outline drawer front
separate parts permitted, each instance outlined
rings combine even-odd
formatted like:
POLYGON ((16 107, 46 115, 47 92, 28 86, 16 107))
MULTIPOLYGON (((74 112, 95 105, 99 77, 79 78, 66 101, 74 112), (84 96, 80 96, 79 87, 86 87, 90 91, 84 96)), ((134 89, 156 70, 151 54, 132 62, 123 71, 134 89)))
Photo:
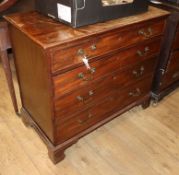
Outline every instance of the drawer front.
POLYGON ((107 53, 117 49, 122 48, 141 42, 149 39, 155 36, 161 35, 163 33, 165 22, 164 20, 158 21, 160 22, 147 23, 134 28, 132 28, 122 31, 105 34, 98 36, 93 39, 83 41, 83 43, 79 43, 76 45, 71 46, 68 48, 61 48, 56 50, 52 50, 51 52, 52 64, 52 72, 54 73, 59 70, 71 67, 72 66, 82 63, 82 59, 86 56, 89 60, 94 57, 103 55, 107 53))
POLYGON ((88 85, 92 83, 93 81, 106 76, 106 75, 111 73, 118 69, 124 69, 126 66, 133 65, 142 61, 146 60, 150 57, 159 53, 161 40, 159 37, 158 39, 154 40, 151 41, 141 45, 125 50, 102 59, 100 59, 95 62, 90 63, 90 65, 93 71, 87 70, 85 66, 82 66, 66 73, 60 74, 58 76, 54 76, 53 79, 55 91, 55 97, 59 97, 59 96, 68 92, 72 90, 77 89, 81 86, 88 85))
POLYGON ((58 119, 56 121, 56 134, 58 142, 60 143, 72 137, 90 127, 108 117, 121 109, 126 106, 138 100, 148 94, 149 94, 151 87, 152 80, 152 76, 150 76, 139 83, 138 83, 124 90, 119 91, 121 90, 116 91, 104 100, 102 100, 100 104, 96 105, 94 105, 81 113, 75 116, 74 116, 68 120, 64 121, 62 121, 58 119))
POLYGON ((162 80, 161 86, 161 90, 164 89, 169 86, 176 81, 179 80, 179 51, 175 51, 172 55, 169 62, 167 70, 162 80))
POLYGON ((156 58, 153 58, 148 60, 136 65, 137 66, 131 66, 133 67, 122 72, 121 71, 117 71, 104 78, 103 78, 98 81, 73 92, 65 95, 55 100, 55 103, 56 117, 67 118, 71 115, 83 110, 87 108, 93 104, 96 103, 110 94, 114 90, 118 90, 123 89, 131 84, 133 84, 137 81, 149 75, 154 72, 155 67, 156 63, 156 58))
POLYGON ((173 48, 174 50, 179 49, 179 31, 177 31, 174 41, 173 48))

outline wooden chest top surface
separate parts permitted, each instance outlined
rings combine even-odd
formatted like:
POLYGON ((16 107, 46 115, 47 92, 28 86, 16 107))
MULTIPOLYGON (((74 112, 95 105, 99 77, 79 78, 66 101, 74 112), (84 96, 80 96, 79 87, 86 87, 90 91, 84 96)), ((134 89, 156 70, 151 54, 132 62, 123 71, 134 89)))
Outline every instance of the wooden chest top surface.
POLYGON ((46 17, 36 12, 18 13, 6 16, 5 15, 5 19, 11 23, 14 26, 20 30, 24 33, 43 48, 46 49, 52 47, 69 42, 99 34, 108 31, 113 30, 127 26, 132 24, 136 24, 145 21, 156 18, 159 18, 164 16, 169 15, 169 12, 153 7, 149 7, 149 11, 145 13, 128 17, 116 19, 117 20, 112 20, 104 23, 100 23, 92 25, 86 26, 80 28, 74 29, 70 27, 59 22, 57 22, 52 19, 48 17, 46 17))

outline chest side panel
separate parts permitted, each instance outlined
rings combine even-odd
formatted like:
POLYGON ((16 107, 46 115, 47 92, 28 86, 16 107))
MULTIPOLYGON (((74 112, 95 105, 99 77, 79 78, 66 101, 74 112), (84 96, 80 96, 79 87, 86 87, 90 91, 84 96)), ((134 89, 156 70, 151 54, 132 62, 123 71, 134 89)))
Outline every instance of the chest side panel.
POLYGON ((22 107, 31 115, 33 119, 39 126, 44 132, 51 141, 53 141, 53 132, 52 121, 51 117, 52 117, 50 97, 51 92, 50 87, 50 79, 48 73, 48 63, 44 53, 42 49, 34 43, 31 39, 27 37, 21 32, 15 28, 11 26, 10 29, 11 37, 13 45, 13 50, 15 57, 15 61, 20 89, 20 91, 22 102, 22 107))

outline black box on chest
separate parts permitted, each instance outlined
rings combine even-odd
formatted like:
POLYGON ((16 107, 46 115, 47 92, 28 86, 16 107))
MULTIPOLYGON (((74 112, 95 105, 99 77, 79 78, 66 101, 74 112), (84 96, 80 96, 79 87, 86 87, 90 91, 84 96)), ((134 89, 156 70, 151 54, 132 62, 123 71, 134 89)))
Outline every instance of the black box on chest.
POLYGON ((82 26, 99 22, 103 22, 107 20, 128 16, 140 13, 147 11, 148 7, 148 0, 42 0, 36 0, 36 10, 55 19, 67 24, 75 28, 78 27, 82 26))

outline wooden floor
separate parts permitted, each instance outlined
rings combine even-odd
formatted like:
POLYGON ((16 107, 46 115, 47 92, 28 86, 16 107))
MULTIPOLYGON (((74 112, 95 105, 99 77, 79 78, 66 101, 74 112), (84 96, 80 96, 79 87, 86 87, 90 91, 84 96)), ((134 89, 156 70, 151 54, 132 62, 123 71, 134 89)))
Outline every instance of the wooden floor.
POLYGON ((156 107, 151 107, 143 111, 141 107, 137 107, 128 112, 83 138, 76 144, 69 148, 66 152, 66 159, 57 165, 53 165, 49 159, 48 159, 46 146, 43 143, 33 129, 25 127, 19 118, 14 114, 1 65, 0 66, 0 175, 179 175, 179 89, 166 98, 156 107))

